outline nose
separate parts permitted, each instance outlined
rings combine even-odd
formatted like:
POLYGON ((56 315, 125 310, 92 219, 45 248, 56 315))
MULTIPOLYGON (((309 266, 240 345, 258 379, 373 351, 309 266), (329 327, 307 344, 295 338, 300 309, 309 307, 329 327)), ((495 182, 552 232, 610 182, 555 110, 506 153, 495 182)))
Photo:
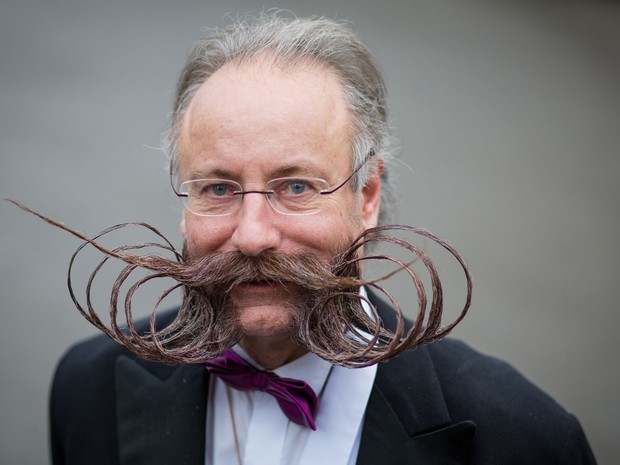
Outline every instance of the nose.
POLYGON ((243 195, 243 200, 240 211, 237 214, 237 222, 231 240, 235 249, 248 256, 256 256, 266 251, 275 250, 280 243, 281 238, 280 233, 274 222, 274 216, 277 214, 268 203, 266 198, 263 194, 253 193, 243 195))

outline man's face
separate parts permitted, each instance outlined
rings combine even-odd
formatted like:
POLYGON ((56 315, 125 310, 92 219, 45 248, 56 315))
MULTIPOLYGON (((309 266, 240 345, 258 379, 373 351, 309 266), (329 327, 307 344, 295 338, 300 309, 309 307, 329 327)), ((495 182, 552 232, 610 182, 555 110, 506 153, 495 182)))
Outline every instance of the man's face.
MULTIPOLYGON (((263 60, 249 64, 224 66, 205 82, 194 97, 182 122, 179 140, 180 174, 183 181, 201 178, 231 179, 242 185, 244 190, 264 190, 266 183, 272 179, 291 176, 305 176, 325 179, 331 186, 336 186, 351 174, 351 123, 340 84, 334 74, 321 67, 309 64, 283 69, 263 60)), ((215 217, 198 216, 186 210, 182 228, 190 257, 195 258, 214 251, 238 251, 249 256, 257 256, 265 252, 292 254, 309 251, 329 260, 363 230, 376 225, 379 205, 380 184, 377 174, 361 192, 353 192, 350 185, 322 198, 323 203, 318 213, 305 216, 284 215, 273 210, 263 194, 246 194, 239 211, 229 216, 215 217)), ((292 317, 286 305, 295 295, 294 285, 283 283, 250 282, 237 287, 230 296, 236 308, 239 327, 246 336, 269 336, 288 333, 292 317)))

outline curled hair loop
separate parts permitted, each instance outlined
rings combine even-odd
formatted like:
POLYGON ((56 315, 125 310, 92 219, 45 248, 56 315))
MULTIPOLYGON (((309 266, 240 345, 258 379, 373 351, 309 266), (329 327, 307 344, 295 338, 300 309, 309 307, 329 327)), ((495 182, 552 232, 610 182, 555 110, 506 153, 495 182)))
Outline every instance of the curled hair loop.
POLYGON ((444 337, 464 318, 471 304, 472 280, 464 259, 454 248, 425 229, 402 225, 379 226, 365 231, 352 241, 351 246, 337 255, 330 264, 313 254, 290 255, 269 253, 256 257, 249 257, 237 252, 215 253, 192 259, 184 252, 179 252, 156 228, 144 223, 123 223, 106 229, 92 238, 11 200, 20 208, 83 240, 70 259, 67 280, 70 296, 81 315, 112 339, 142 358, 168 363, 201 363, 216 356, 239 341, 242 336, 236 322, 236 310, 228 295, 231 290, 244 283, 258 280, 281 283, 294 288, 289 306, 292 317, 291 331, 297 342, 331 363, 348 367, 362 367, 389 360, 402 352, 444 337), (456 259, 465 274, 466 286, 465 303, 454 321, 447 324, 442 323, 444 305, 442 285, 437 269, 425 251, 395 234, 403 232, 425 237, 440 245, 456 259), (136 293, 143 285, 161 277, 177 281, 158 297, 151 313, 147 331, 141 334, 134 324, 132 303, 136 293), (125 264, 112 285, 109 303, 109 325, 103 322, 94 308, 91 296, 96 277, 112 257, 125 264), (412 323, 407 320, 396 297, 385 288, 383 282, 399 272, 405 272, 417 294, 417 314, 412 323), (72 276, 75 260, 88 244, 104 254, 88 278, 85 289, 86 299, 85 309, 76 296, 72 276), (150 242, 107 248, 99 242, 104 235, 128 226, 142 227, 159 237, 163 242, 150 242), (358 290, 363 286, 376 290, 386 297, 394 311, 395 325, 393 331, 386 329, 374 304, 358 290), (183 301, 171 325, 161 328, 157 324, 157 312, 162 301, 179 288, 183 293, 183 301), (395 257, 378 254, 363 256, 362 252, 372 242, 387 243, 404 249, 416 258, 408 261, 395 257), (369 261, 391 262, 397 268, 374 279, 361 278, 362 264, 369 261), (431 283, 430 305, 421 276, 412 267, 418 260, 423 264, 431 283), (140 268, 148 274, 132 281, 133 273, 140 268), (148 248, 173 255, 169 258, 157 253, 145 253, 148 248))

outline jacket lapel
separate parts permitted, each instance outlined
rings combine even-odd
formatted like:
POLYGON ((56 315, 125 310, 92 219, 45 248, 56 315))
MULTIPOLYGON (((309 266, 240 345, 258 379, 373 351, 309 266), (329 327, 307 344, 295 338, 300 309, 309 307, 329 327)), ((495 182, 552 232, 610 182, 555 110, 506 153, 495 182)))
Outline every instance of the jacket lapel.
POLYGON ((417 465, 468 464, 474 435, 476 428, 474 422, 468 421, 452 424, 430 359, 426 350, 422 348, 402 355, 392 361, 378 367, 377 377, 368 403, 357 464, 361 465, 382 464, 382 465, 411 463, 417 465))
MULTIPOLYGON (((411 351, 406 352, 388 362, 379 365, 375 382, 366 412, 357 464, 362 465, 380 464, 384 465, 409 463, 417 465, 468 464, 476 428, 472 421, 452 422, 448 411, 434 364, 426 347, 421 347, 411 351)), ((387 305, 369 293, 372 301, 377 307, 386 327, 391 327, 394 323, 393 312, 387 305)))
POLYGON ((202 366, 190 365, 172 366, 137 360, 124 356, 117 358, 116 373, 117 422, 120 460, 121 465, 203 465, 205 448, 205 417, 208 382, 207 372, 202 366))

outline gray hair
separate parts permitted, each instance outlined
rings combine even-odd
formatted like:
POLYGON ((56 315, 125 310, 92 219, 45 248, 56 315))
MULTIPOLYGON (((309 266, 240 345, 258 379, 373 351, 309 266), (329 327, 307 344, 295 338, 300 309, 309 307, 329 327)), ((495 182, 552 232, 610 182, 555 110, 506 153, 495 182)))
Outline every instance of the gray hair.
MULTIPOLYGON (((260 56, 269 55, 276 64, 292 66, 309 60, 335 71, 342 85, 352 120, 352 169, 360 165, 368 154, 372 152, 383 158, 385 166, 382 176, 381 209, 379 215, 379 224, 385 224, 391 218, 395 202, 394 188, 388 164, 394 158, 392 133, 388 121, 385 83, 377 64, 369 51, 349 28, 342 24, 325 18, 311 18, 307 19, 283 17, 279 12, 269 12, 239 20, 223 29, 212 29, 208 35, 194 44, 178 82, 174 107, 164 139, 164 148, 171 160, 171 175, 178 176, 179 169, 178 152, 178 141, 180 124, 193 97, 204 82, 219 69, 228 63, 242 64, 250 62, 260 56)), ((352 186, 357 190, 366 183, 377 163, 370 161, 355 176, 352 186)))

